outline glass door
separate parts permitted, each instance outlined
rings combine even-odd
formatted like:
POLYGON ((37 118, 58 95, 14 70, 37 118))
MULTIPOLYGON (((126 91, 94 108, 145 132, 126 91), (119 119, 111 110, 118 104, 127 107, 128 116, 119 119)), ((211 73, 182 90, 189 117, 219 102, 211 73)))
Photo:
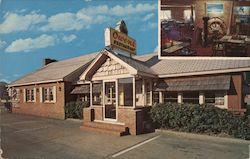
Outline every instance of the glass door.
POLYGON ((116 82, 114 81, 110 82, 104 82, 104 90, 105 88, 104 97, 104 118, 107 119, 115 120, 116 118, 116 82))

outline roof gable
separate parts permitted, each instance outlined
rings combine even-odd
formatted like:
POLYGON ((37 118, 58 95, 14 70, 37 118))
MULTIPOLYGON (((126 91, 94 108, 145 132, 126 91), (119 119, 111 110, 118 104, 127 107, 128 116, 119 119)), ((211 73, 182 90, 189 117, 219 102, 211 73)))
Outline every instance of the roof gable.
POLYGON ((101 51, 99 55, 97 56, 83 73, 80 77, 80 80, 89 80, 93 77, 107 76, 111 76, 121 74, 127 74, 136 75, 138 72, 135 68, 131 66, 113 53, 110 52, 105 49, 106 50, 101 51))

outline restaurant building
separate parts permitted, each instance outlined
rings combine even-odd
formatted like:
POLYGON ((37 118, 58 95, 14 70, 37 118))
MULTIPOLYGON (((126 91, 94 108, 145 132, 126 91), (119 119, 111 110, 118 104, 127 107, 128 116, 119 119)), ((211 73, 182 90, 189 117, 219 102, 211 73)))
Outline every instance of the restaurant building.
POLYGON ((170 102, 182 104, 185 103, 202 104, 213 104, 214 106, 241 114, 246 112, 247 108, 244 99, 249 94, 249 87, 250 59, 188 59, 159 59, 157 53, 138 56, 132 55, 135 51, 136 44, 134 40, 126 35, 127 30, 124 23, 122 27, 115 30, 108 28, 105 32, 105 36, 109 37, 105 41, 105 48, 99 52, 85 55, 65 60, 47 63, 40 69, 17 80, 12 82, 9 86, 12 95, 13 103, 13 112, 29 114, 54 118, 65 119, 65 104, 71 101, 81 100, 90 102, 90 107, 82 109, 84 118, 81 128, 87 130, 106 132, 118 135, 123 135, 130 134, 135 135, 144 133, 154 131, 148 112, 156 103, 166 103, 170 102), (128 55, 114 50, 114 47, 123 49, 132 54, 128 55))
POLYGON ((82 127, 83 129, 96 130, 110 132, 120 135, 127 134, 140 134, 151 130, 150 121, 147 111, 156 103, 168 103, 166 102, 205 104, 210 103, 223 109, 227 109, 235 112, 244 113, 247 108, 244 102, 245 97, 249 91, 249 85, 250 60, 227 60, 219 59, 213 60, 209 59, 177 60, 169 59, 159 60, 156 53, 146 55, 130 57, 119 54, 111 50, 105 49, 97 53, 82 56, 48 64, 40 69, 13 82, 9 86, 13 93, 12 97, 15 102, 13 102, 13 112, 29 114, 54 118, 65 119, 65 113, 64 107, 67 102, 77 100, 90 101, 90 107, 84 109, 84 121, 82 127))

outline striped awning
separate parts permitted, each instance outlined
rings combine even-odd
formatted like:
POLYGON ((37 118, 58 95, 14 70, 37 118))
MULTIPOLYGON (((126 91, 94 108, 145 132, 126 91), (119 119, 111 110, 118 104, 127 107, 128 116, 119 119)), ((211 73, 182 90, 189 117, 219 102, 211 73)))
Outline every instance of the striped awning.
POLYGON ((224 90, 229 90, 230 88, 231 76, 229 75, 222 75, 224 76, 220 76, 200 77, 189 78, 173 79, 168 79, 160 81, 158 81, 155 87, 155 91, 205 91, 224 90))
MULTIPOLYGON (((71 92, 70 94, 83 94, 90 93, 90 86, 89 84, 85 84, 83 85, 79 85, 74 88, 71 92)), ((95 93, 100 93, 102 90, 102 83, 93 83, 92 86, 92 92, 95 93)))
POLYGON ((86 84, 84 85, 76 86, 71 92, 70 94, 81 94, 90 93, 90 85, 88 84, 87 86, 86 84))

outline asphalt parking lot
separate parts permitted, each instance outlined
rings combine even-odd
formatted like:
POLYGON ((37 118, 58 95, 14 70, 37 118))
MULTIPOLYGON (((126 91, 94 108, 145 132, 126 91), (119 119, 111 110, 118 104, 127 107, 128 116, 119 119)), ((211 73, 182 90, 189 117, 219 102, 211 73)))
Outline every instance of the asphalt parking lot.
POLYGON ((1 113, 0 121, 1 129, 1 147, 3 151, 2 157, 12 159, 50 159, 59 158, 76 159, 81 158, 96 159, 100 158, 135 159, 143 158, 144 159, 150 158, 154 159, 158 158, 171 159, 191 159, 200 158, 207 159, 211 158, 216 159, 245 159, 249 158, 249 148, 250 142, 239 140, 231 140, 216 138, 202 138, 186 137, 182 135, 165 133, 159 132, 135 136, 129 136, 119 137, 110 135, 84 131, 79 129, 81 122, 77 121, 61 120, 50 119, 32 116, 6 113, 1 113))

